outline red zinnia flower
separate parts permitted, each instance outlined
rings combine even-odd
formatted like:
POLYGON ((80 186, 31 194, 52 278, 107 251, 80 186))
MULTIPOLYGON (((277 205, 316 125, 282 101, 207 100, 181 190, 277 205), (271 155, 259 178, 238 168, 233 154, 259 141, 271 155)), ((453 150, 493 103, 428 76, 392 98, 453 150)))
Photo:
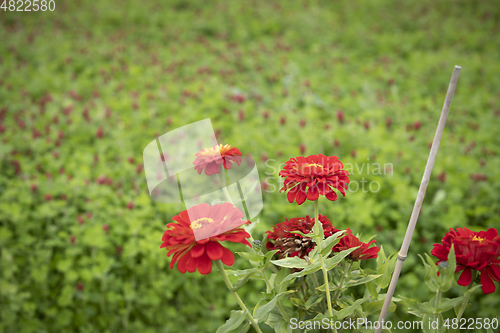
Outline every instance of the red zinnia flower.
POLYGON ((345 235, 341 238, 338 244, 334 246, 333 251, 338 252, 359 246, 360 247, 349 254, 347 258, 348 258, 354 261, 371 259, 376 258, 379 251, 379 248, 376 246, 371 247, 369 246, 377 241, 373 240, 368 243, 364 243, 360 241, 357 237, 353 235, 351 229, 347 228, 345 235))
POLYGON ((284 168, 279 174, 282 177, 286 177, 283 188, 279 192, 288 190, 287 197, 290 203, 296 200, 297 204, 301 205, 307 199, 313 201, 317 200, 319 195, 323 195, 329 200, 334 201, 337 199, 337 195, 333 188, 339 190, 345 197, 345 190, 349 181, 349 173, 341 168, 344 166, 337 156, 326 156, 321 154, 305 157, 301 156, 293 158, 286 162, 284 168))
POLYGON ((168 251, 167 256, 173 255, 170 267, 172 269, 175 263, 178 262, 177 268, 181 273, 198 271, 202 274, 210 274, 212 267, 212 260, 220 260, 225 264, 229 266, 233 265, 234 261, 234 256, 232 252, 223 246, 218 242, 227 241, 244 244, 251 246, 247 239, 251 236, 242 228, 237 228, 246 222, 240 219, 245 215, 231 204, 227 203, 211 206, 207 203, 203 203, 183 211, 172 218, 176 223, 169 223, 165 232, 162 238, 163 243, 160 248, 165 247, 168 251), (195 238, 195 231, 198 237, 195 238))
POLYGON ((204 168, 205 170, 205 174, 210 175, 219 173, 220 169, 220 165, 223 164, 225 169, 232 169, 232 163, 235 163, 239 166, 242 160, 241 156, 242 154, 239 149, 228 144, 224 145, 220 144, 210 148, 206 148, 202 150, 196 154, 196 158, 193 164, 195 164, 195 169, 200 175, 204 168))
MULTIPOLYGON (((312 239, 292 232, 290 231, 299 231, 307 235, 313 228, 315 223, 315 219, 308 216, 305 217, 293 218, 289 220, 285 218, 285 221, 273 226, 273 231, 267 231, 267 238, 274 241, 274 243, 270 241, 265 245, 268 250, 272 250, 279 249, 277 253, 282 259, 288 255, 291 257, 298 256, 302 258, 306 255, 313 249, 315 245, 312 239)), ((325 237, 328 237, 340 230, 333 227, 329 219, 325 216, 319 215, 319 220, 322 224, 325 237)))
POLYGON ((442 261, 447 261, 449 252, 452 244, 454 245, 457 265, 456 272, 463 271, 459 277, 458 284, 462 286, 468 286, 472 281, 472 269, 476 270, 480 272, 480 281, 482 285, 482 289, 485 294, 493 293, 496 289, 493 280, 500 282, 500 237, 496 229, 491 228, 486 231, 474 232, 466 228, 457 228, 457 230, 450 228, 448 233, 442 238, 442 244, 435 244, 431 254, 435 256, 439 259, 438 264, 442 261))

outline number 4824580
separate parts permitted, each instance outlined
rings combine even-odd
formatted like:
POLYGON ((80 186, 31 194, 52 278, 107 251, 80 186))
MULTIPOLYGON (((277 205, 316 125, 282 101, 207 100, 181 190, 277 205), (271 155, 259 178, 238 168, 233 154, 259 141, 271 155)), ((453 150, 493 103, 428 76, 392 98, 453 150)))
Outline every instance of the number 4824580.
POLYGON ((53 11, 55 10, 55 1, 51 0, 50 1, 44 0, 16 0, 18 1, 12 0, 4 0, 0 8, 6 11, 53 11))

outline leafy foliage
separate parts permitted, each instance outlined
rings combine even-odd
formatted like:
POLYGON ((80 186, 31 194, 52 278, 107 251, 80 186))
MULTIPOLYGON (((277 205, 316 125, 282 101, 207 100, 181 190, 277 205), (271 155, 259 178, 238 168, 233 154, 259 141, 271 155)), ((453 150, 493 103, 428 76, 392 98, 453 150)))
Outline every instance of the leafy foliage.
MULTIPOLYGON (((431 300, 432 293, 423 289, 418 253, 427 253, 449 227, 469 226, 480 230, 500 225, 500 204, 496 196, 500 191, 498 119, 498 89, 499 9, 493 2, 459 1, 452 3, 440 1, 257 1, 251 4, 237 2, 154 1, 56 1, 55 12, 0 12, 0 332, 74 331, 145 332, 213 332, 227 321, 237 305, 230 297, 222 297, 223 281, 217 276, 183 275, 168 268, 169 260, 159 248, 165 223, 185 207, 153 203, 147 193, 141 158, 143 148, 158 135, 203 118, 211 118, 220 142, 235 145, 258 159, 259 172, 266 183, 265 206, 253 235, 260 235, 285 217, 311 215, 309 207, 284 205, 282 195, 277 194, 279 165, 302 151, 349 157, 352 184, 346 198, 333 205, 320 204, 320 211, 330 217, 337 228, 378 235, 376 240, 389 253, 395 253, 405 232, 453 64, 463 68, 414 239, 398 287, 398 293, 416 289, 421 300, 431 300), (369 185, 377 180, 380 190, 371 192, 369 185)), ((314 290, 311 273, 285 282, 287 268, 267 277, 272 284, 263 301, 255 291, 267 289, 258 259, 255 267, 237 260, 233 271, 257 269, 234 278, 247 278, 238 290, 249 306, 264 305, 294 285, 314 290)), ((395 256, 374 263, 349 280, 382 275, 351 291, 361 303, 348 299, 335 311, 377 313, 395 256)), ((497 316, 498 296, 471 296, 470 318, 497 316)), ((284 305, 301 305, 304 316, 323 303, 319 291, 304 300, 291 293, 278 298, 284 305)), ((273 308, 266 319, 267 326, 286 332, 281 314, 273 308)), ((399 308, 392 316, 393 321, 414 318, 399 308)), ((464 293, 455 286, 448 291, 451 300, 464 293)))

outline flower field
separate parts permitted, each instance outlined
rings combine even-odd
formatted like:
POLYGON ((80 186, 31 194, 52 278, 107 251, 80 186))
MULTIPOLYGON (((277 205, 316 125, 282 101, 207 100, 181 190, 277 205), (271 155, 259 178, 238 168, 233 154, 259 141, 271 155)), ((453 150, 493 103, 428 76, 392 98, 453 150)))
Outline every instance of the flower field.
MULTIPOLYGON (((327 238, 348 230, 336 245, 330 242, 332 254, 358 247, 346 257, 367 270, 375 270, 400 249, 421 180, 454 65, 460 65, 462 70, 419 219, 396 291, 395 306, 386 318, 391 321, 420 320, 412 302, 428 302, 435 293, 424 285, 428 272, 448 264, 450 253, 456 253, 457 274, 447 274, 446 298, 460 297, 473 283, 484 285, 473 291, 462 318, 497 318, 500 312, 498 255, 499 241, 492 228, 500 228, 500 136, 500 61, 500 7, 492 1, 329 1, 225 1, 55 1, 55 11, 24 12, 0 10, 0 332, 214 332, 230 318, 232 310, 239 310, 239 302, 228 292, 226 280, 211 263, 236 271, 252 268, 238 253, 261 246, 263 253, 274 251, 276 263, 295 255, 303 260, 317 243, 305 235, 320 226, 327 238), (193 156, 193 174, 210 177, 253 158, 258 166, 264 204, 252 231, 253 243, 244 228, 224 232, 203 242, 193 238, 186 205, 155 202, 149 195, 142 154, 148 143, 165 133, 209 117, 225 161, 211 158, 212 146, 193 156), (295 167, 303 164, 300 175, 295 167)), ((222 216, 231 216, 231 225, 238 227, 244 223, 243 213, 226 204, 192 209, 202 230, 222 216)), ((249 308, 255 307, 270 288, 263 279, 249 279, 237 292, 249 308)), ((343 294, 363 298, 365 285, 358 285, 343 294)), ((280 299, 285 312, 297 304, 287 294, 280 299)), ((258 322, 263 332, 280 331, 267 317, 268 324, 258 322)), ((362 308, 374 322, 380 312, 362 308)), ((389 282, 378 280, 382 295, 389 282)), ((452 307, 442 317, 455 318, 452 307)))

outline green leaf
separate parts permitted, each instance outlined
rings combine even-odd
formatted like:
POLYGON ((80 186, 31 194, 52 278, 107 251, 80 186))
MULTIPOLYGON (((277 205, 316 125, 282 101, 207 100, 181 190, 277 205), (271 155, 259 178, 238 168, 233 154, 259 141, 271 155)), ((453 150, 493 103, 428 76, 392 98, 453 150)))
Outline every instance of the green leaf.
POLYGON ((317 295, 312 295, 307 301, 305 304, 306 309, 308 309, 321 302, 324 298, 324 297, 322 294, 321 296, 317 295))
POLYGON ((260 271, 259 270, 255 268, 251 268, 253 269, 239 270, 235 270, 237 271, 231 270, 225 270, 226 274, 229 276, 240 276, 247 275, 253 273, 260 271))
POLYGON ((362 303, 366 302, 369 298, 370 297, 365 297, 361 299, 359 299, 356 301, 351 305, 345 308, 344 308, 336 313, 336 317, 340 320, 352 314, 362 303))
POLYGON ((426 314, 433 314, 435 309, 433 305, 429 302, 420 303, 415 300, 402 296, 398 296, 402 299, 402 303, 408 308, 408 312, 415 315, 415 316, 422 317, 426 314))
POLYGON ((288 286, 290 282, 290 280, 286 281, 288 282, 283 283, 284 278, 288 276, 290 272, 291 271, 287 268, 281 268, 276 276, 274 280, 275 292, 278 293, 285 291, 288 286))
POLYGON ((235 252, 242 257, 252 261, 259 262, 260 262, 263 260, 264 256, 256 253, 244 252, 235 252))
POLYGON ((426 333, 442 333, 446 332, 446 328, 444 326, 444 321, 442 315, 440 314, 434 315, 436 314, 425 314, 423 317, 422 321, 423 327, 423 331, 426 333))
POLYGON ((277 301, 282 297, 288 294, 296 292, 294 290, 290 290, 279 294, 277 295, 267 303, 265 305, 261 306, 254 311, 254 318, 261 322, 266 320, 268 316, 271 311, 276 305, 277 301))
POLYGON ((251 323, 249 320, 241 329, 238 333, 244 333, 248 332, 249 329, 251 325, 251 323))
POLYGON ((425 268, 426 273, 425 276, 425 282, 430 290, 435 293, 439 288, 440 286, 437 275, 438 271, 437 267, 432 259, 429 255, 425 254, 426 258, 425 259, 420 255, 419 255, 421 258, 425 268))
POLYGON ((251 273, 236 281, 238 282, 233 285, 232 291, 236 291, 242 287, 250 278, 255 273, 251 273))
POLYGON ((329 258, 323 262, 325 265, 327 270, 330 270, 343 260, 346 257, 355 250, 359 247, 358 245, 358 247, 354 247, 340 252, 331 258, 329 258))
POLYGON ((366 282, 365 286, 367 290, 369 295, 372 296, 373 299, 377 299, 379 295, 379 294, 375 285, 373 281, 371 281, 367 283, 366 282))
MULTIPOLYGON (((465 298, 477 289, 481 287, 481 285, 477 285, 467 290, 462 297, 465 298)), ((461 306, 461 304, 455 306, 454 310, 456 315, 458 316, 458 313, 461 306)), ((466 309, 471 306, 471 303, 468 303, 468 305, 466 305, 466 309)))
POLYGON ((216 333, 221 333, 230 332, 234 330, 240 326, 240 325, 245 319, 246 318, 245 313, 242 309, 237 311, 233 310, 232 309, 230 318, 227 320, 225 324, 221 326, 217 329, 216 333))
POLYGON ((279 333, 292 333, 292 330, 288 322, 280 315, 274 314, 275 313, 270 313, 268 319, 264 322, 268 325, 274 329, 274 332, 279 333))
POLYGON ((366 275, 368 276, 360 277, 362 278, 348 280, 348 281, 344 283, 344 287, 347 288, 358 285, 367 283, 376 279, 382 275, 366 275))
POLYGON ((345 231, 344 230, 336 233, 332 235, 320 242, 322 250, 320 255, 327 256, 331 253, 331 252, 334 246, 337 245, 345 231))
POLYGON ((292 268, 305 268, 308 266, 306 261, 296 256, 297 257, 292 257, 276 260, 271 260, 272 263, 276 265, 281 267, 292 268))
MULTIPOLYGON (((385 289, 389 284, 392 278, 392 274, 394 270, 396 263, 397 259, 397 255, 393 254, 387 258, 379 266, 377 270, 377 274, 382 274, 382 275, 376 282, 379 289, 385 289)), ((379 265, 378 256, 377 258, 377 262, 379 265)), ((379 253, 380 255, 380 250, 379 253)), ((385 258, 385 253, 384 256, 385 258)))
POLYGON ((462 296, 455 298, 451 299, 447 298, 441 298, 438 307, 438 311, 440 312, 444 312, 449 310, 461 304, 463 300, 463 296, 462 296))
POLYGON ((382 245, 381 247, 380 245, 380 249, 377 255, 376 261, 377 263, 377 268, 381 267, 385 262, 386 264, 386 257, 385 252, 382 245))
MULTIPOLYGON (((365 302, 362 307, 364 312, 367 316, 369 315, 376 314, 380 313, 384 303, 384 300, 376 300, 378 301, 369 302, 365 302)), ((396 309, 396 307, 397 307, 395 303, 391 301, 389 307, 388 311, 393 313, 396 309)))
POLYGON ((321 265, 320 262, 317 262, 313 264, 298 272, 286 276, 282 283, 282 284, 293 279, 293 278, 305 276, 316 272, 317 271, 321 269, 321 265))
POLYGON ((278 250, 274 250, 272 251, 268 251, 264 256, 264 261, 263 265, 266 266, 267 266, 276 252, 278 252, 278 250))
POLYGON ((447 291, 455 285, 455 279, 454 275, 456 268, 456 260, 454 248, 453 243, 448 256, 448 261, 444 263, 443 261, 438 267, 439 275, 438 280, 440 287, 441 291, 447 291), (445 268, 441 267, 446 264, 448 266, 445 268))

